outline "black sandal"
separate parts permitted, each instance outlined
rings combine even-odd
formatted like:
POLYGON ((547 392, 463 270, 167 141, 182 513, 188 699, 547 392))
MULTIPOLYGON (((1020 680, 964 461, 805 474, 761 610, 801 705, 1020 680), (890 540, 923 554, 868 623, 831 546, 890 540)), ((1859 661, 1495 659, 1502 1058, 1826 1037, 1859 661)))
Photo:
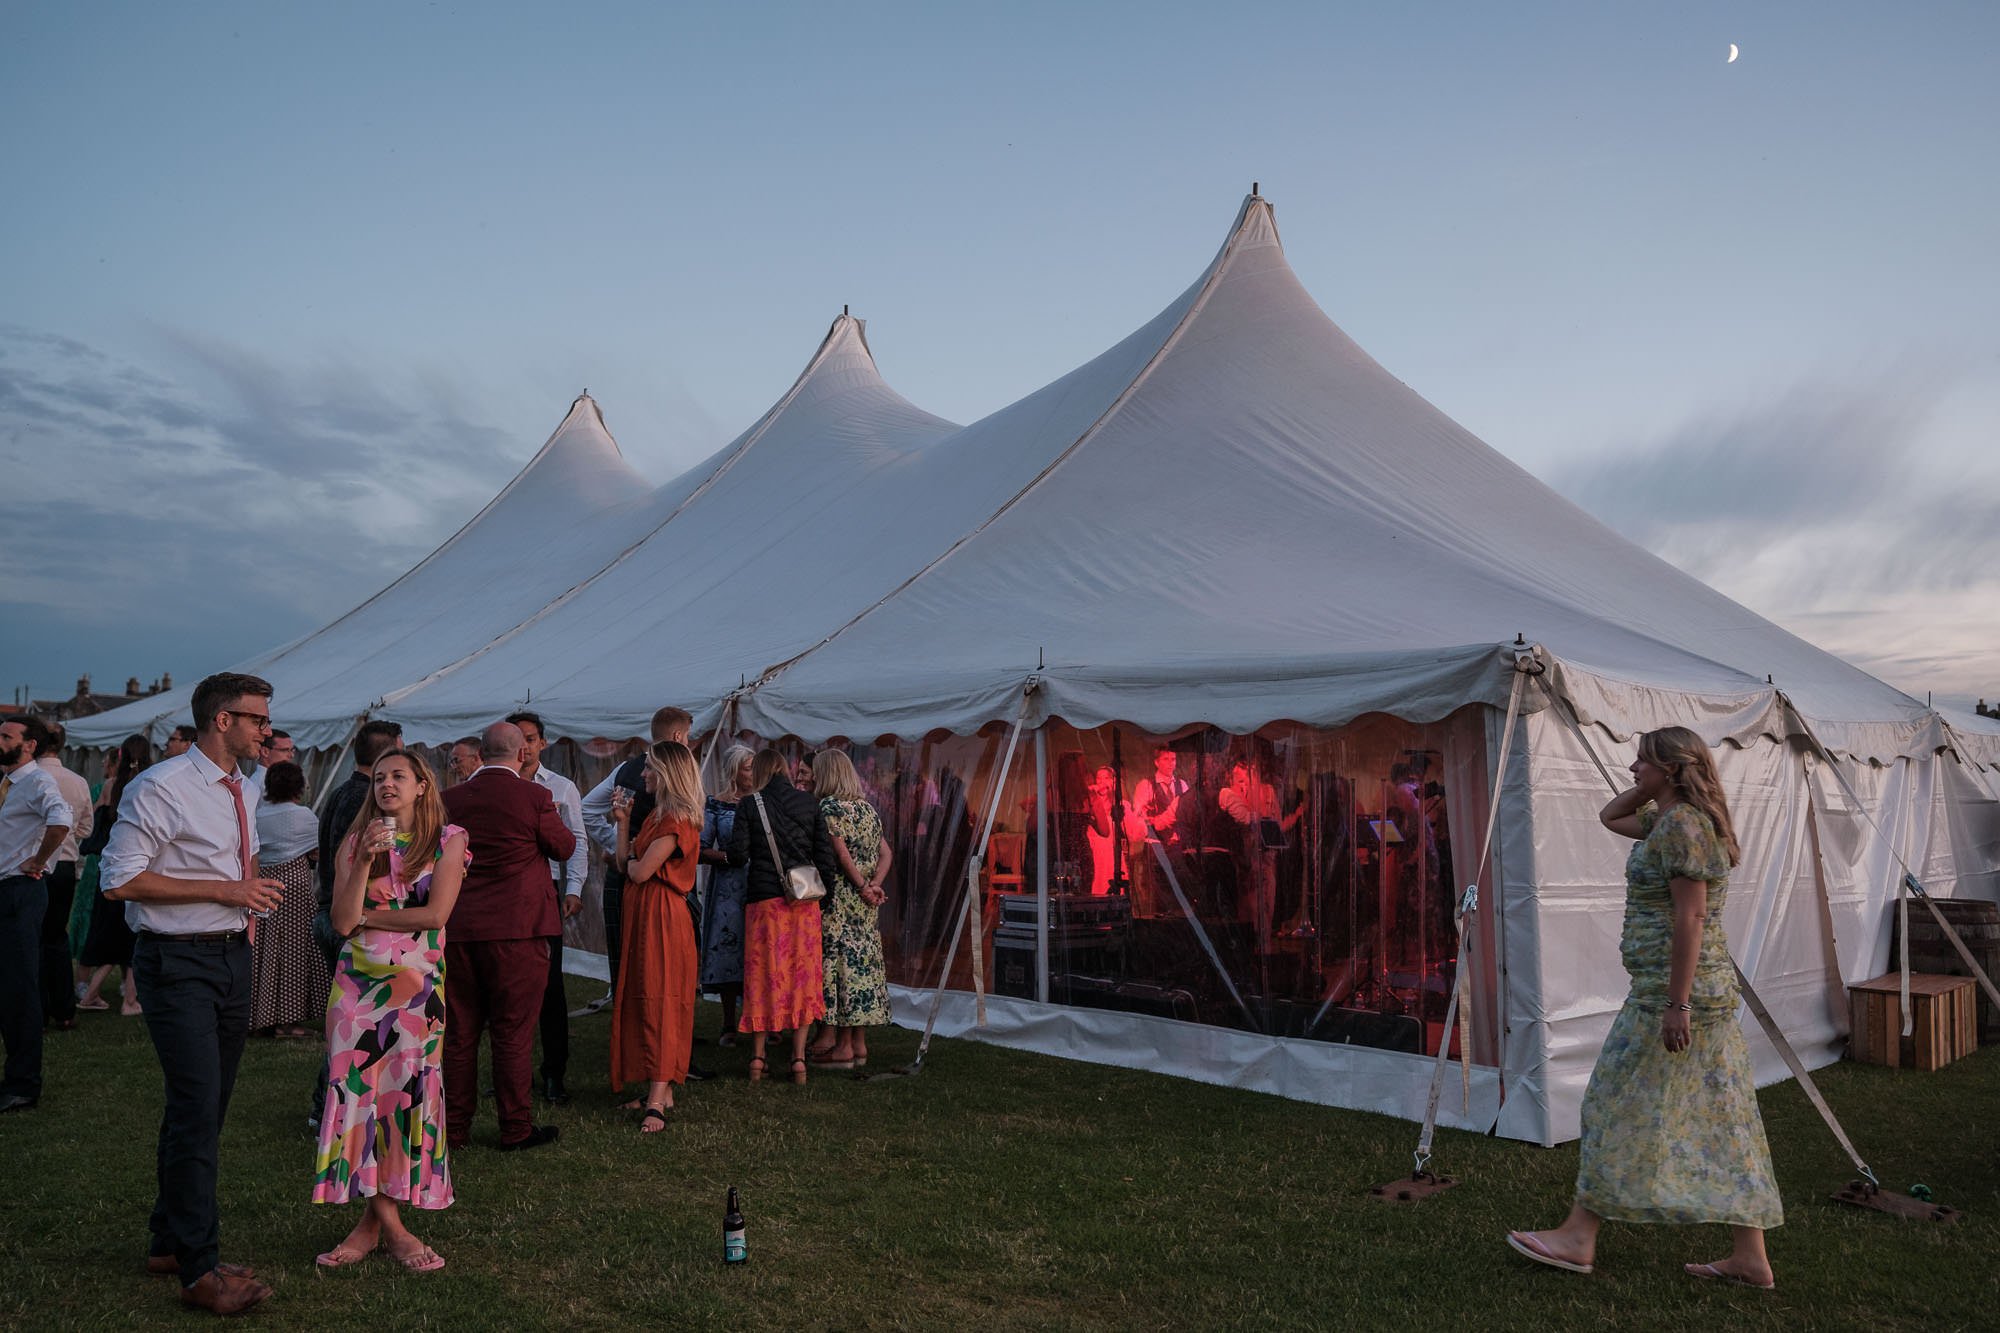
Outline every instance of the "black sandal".
POLYGON ((640 1128, 642 1133, 660 1132, 656 1130, 650 1130, 646 1127, 653 1121, 657 1121, 663 1130, 669 1121, 666 1112, 669 1108, 665 1108, 654 1106, 646 1106, 643 1111, 640 1118, 640 1128))

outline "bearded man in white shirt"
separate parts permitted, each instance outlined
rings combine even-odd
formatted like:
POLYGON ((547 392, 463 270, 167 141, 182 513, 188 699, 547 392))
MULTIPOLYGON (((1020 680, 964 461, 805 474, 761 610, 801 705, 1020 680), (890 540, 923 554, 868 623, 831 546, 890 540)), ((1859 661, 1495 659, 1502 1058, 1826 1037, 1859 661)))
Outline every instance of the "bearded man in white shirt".
POLYGON ((254 797, 239 777, 239 764, 257 753, 270 725, 271 685, 255 676, 225 673, 203 679, 192 694, 198 735, 192 749, 143 771, 127 787, 100 866, 103 892, 126 905, 127 920, 138 935, 133 964, 145 1018, 165 1076, 165 1101, 157 1160, 158 1192, 150 1223, 149 1273, 179 1275, 183 1304, 222 1315, 242 1314, 272 1293, 245 1268, 218 1263, 219 1226, 216 1190, 220 1134, 249 1027, 252 1003, 250 950, 245 936, 246 914, 274 911, 281 899, 282 883, 258 876, 254 797))
POLYGON ((5 1048, 4 1076, 0 1076, 0 1114, 31 1109, 37 1104, 42 1087, 43 1011, 39 985, 40 936, 47 905, 47 868, 70 831, 72 816, 55 781, 35 761, 50 744, 51 734, 46 724, 30 716, 0 722, 0 1042, 5 1048))
MULTIPOLYGON (((571 780, 546 768, 540 761, 548 742, 540 716, 534 713, 520 710, 504 720, 520 729, 525 740, 521 776, 550 790, 562 823, 576 839, 575 849, 566 862, 549 861, 565 923, 581 910, 583 890, 588 871, 588 844, 583 823, 581 791, 571 780)), ((539 1018, 542 1055, 541 1075, 544 1100, 555 1106, 569 1102, 565 1081, 569 1051, 567 1003, 562 962, 563 940, 559 934, 551 941, 548 976, 539 1018)))

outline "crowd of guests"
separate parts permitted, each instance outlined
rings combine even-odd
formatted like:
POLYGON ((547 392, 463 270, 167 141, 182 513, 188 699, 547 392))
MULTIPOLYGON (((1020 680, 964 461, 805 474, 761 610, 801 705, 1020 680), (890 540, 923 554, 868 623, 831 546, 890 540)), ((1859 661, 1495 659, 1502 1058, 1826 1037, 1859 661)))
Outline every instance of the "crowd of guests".
MULTIPOLYGON (((479 1041, 488 1035, 500 1152, 541 1148, 560 1136, 532 1119, 532 1044, 542 1031, 544 1100, 562 1097, 568 1013, 558 962, 563 920, 582 910, 586 836, 607 852, 606 930, 613 941, 609 1085, 647 1136, 665 1131, 692 1065, 695 1006, 704 989, 723 998, 726 1042, 747 1035, 751 1081, 865 1064, 867 1030, 890 1018, 877 914, 892 860, 881 822, 848 755, 828 748, 794 770, 779 749, 722 748, 705 780, 681 709, 656 713, 651 743, 587 795, 540 765, 548 738, 539 716, 520 712, 453 746, 449 786, 389 721, 366 722, 352 741, 353 772, 314 817, 290 738, 271 726, 271 685, 251 675, 218 674, 194 689, 195 720, 156 763, 146 737, 127 737, 95 787, 62 766, 62 729, 29 716, 0 721, 0 1115, 33 1110, 43 1094, 44 1029, 74 1030, 77 1010, 101 1009, 109 968, 124 969, 124 1013, 143 1014, 161 1066, 165 1094, 146 1270, 179 1278, 183 1303, 219 1314, 241 1314, 272 1294, 246 1267, 220 1262, 216 1188, 221 1129, 250 1032, 323 1032, 327 1057, 314 1083, 314 1202, 361 1206, 355 1225, 316 1262, 337 1269, 381 1252, 415 1274, 446 1266, 402 1216, 453 1203, 452 1155, 469 1146, 481 1096, 479 1041)), ((1588 1275, 1602 1220, 1730 1224, 1731 1251, 1689 1275, 1766 1289, 1775 1285, 1763 1233, 1782 1222, 1720 913, 1741 851, 1711 753, 1692 731, 1667 728, 1640 736, 1633 785, 1599 812, 1608 831, 1631 843, 1622 954, 1632 984, 1585 1092, 1577 1193, 1561 1226, 1507 1234, 1512 1249, 1537 1264, 1588 1275)), ((1165 749, 1135 796, 1143 840, 1166 838, 1188 787, 1165 749)), ((1239 764, 1218 804, 1238 821, 1282 825, 1288 813, 1253 769, 1239 764)), ((1071 783, 1101 807, 1118 803, 1102 776, 1071 783)))
POLYGON ((27 717, 0 726, 0 934, 0 1036, 7 1050, 0 1113, 39 1104, 44 1028, 74 1030, 77 1011, 109 1008, 101 993, 119 969, 124 1014, 144 1017, 162 1067, 166 1093, 147 1269, 179 1277, 184 1303, 220 1314, 242 1313, 271 1294, 250 1270, 220 1261, 216 1182, 221 1124, 248 1036, 323 1037, 327 1054, 312 1084, 313 1200, 362 1206, 358 1221, 317 1263, 335 1269, 382 1252, 414 1273, 437 1271, 446 1260, 408 1228, 402 1210, 445 1208, 453 1201, 452 1155, 470 1144, 482 1094, 497 1108, 500 1152, 556 1143, 558 1126, 534 1123, 533 1045, 541 1035, 540 1096, 550 1105, 567 1102, 568 1009, 561 966, 562 922, 582 911, 588 842, 605 852, 604 921, 611 970, 610 1011, 610 1086, 643 1135, 667 1129, 679 1086, 709 1075, 693 1063, 695 1005, 704 992, 721 998, 725 1047, 747 1039, 751 1081, 865 1065, 867 1029, 890 1020, 878 913, 891 860, 881 821, 846 754, 829 748, 793 769, 781 751, 724 744, 705 769, 688 742, 689 714, 670 707, 654 715, 651 743, 587 794, 541 763, 549 739, 539 716, 520 712, 454 744, 442 774, 386 720, 363 723, 351 742, 352 773, 314 808, 293 739, 271 725, 271 686, 254 676, 219 674, 194 690, 195 725, 178 729, 160 756, 137 734, 109 753, 95 786, 63 767, 61 729, 27 717), (490 1046, 490 1075, 479 1078, 480 1038, 490 1046))

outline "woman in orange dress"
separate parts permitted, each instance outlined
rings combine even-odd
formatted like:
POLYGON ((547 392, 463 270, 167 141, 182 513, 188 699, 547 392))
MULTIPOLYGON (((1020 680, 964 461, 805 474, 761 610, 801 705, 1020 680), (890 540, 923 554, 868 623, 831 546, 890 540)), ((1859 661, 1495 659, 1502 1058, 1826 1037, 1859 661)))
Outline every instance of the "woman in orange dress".
POLYGON ((615 1091, 640 1080, 648 1084, 643 1097, 624 1105, 642 1111, 640 1130, 649 1134, 663 1129, 674 1103, 673 1085, 686 1079, 691 1053, 697 961, 694 927, 684 900, 695 884, 704 798, 698 766, 688 746, 676 741, 659 741, 648 754, 645 781, 657 804, 634 839, 630 829, 630 797, 622 792, 614 796, 612 817, 618 831, 617 863, 625 869, 621 952, 611 1030, 610 1076, 615 1091))

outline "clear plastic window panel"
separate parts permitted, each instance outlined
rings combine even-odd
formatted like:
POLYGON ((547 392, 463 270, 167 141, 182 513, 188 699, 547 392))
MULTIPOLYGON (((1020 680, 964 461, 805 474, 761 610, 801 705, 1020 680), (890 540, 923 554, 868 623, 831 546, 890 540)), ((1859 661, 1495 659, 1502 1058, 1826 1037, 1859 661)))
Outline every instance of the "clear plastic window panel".
MULTIPOLYGON (((996 723, 975 737, 936 734, 920 742, 841 743, 853 758, 895 857, 880 918, 890 981, 924 990, 937 985, 955 927, 962 933, 947 986, 973 987, 973 930, 966 904, 976 904, 982 982, 992 994, 1036 1000, 1042 993, 1038 888, 1047 885, 1047 1000, 1301 1038, 1415 1052, 1435 1050, 1457 973, 1456 905, 1479 852, 1488 783, 1482 712, 1470 708, 1429 726, 1374 714, 1333 730, 1278 723, 1246 736, 1200 727, 1160 736, 1120 724, 1082 731, 1056 721, 1021 737, 993 812, 993 832, 975 884, 967 879, 1012 728, 996 723)), ((1492 895, 1474 941, 1473 1057, 1490 1064, 1495 1047, 1492 895)))

